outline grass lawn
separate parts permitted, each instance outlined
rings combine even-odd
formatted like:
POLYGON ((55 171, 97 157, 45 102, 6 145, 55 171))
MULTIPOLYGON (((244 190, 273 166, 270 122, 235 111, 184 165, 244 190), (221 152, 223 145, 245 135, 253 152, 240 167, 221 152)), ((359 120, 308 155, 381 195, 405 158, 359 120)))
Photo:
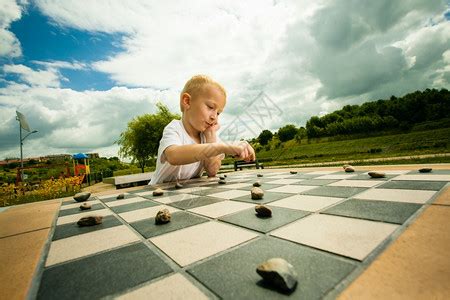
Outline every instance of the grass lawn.
MULTIPOLYGON (((450 127, 441 129, 371 137, 337 141, 327 141, 313 140, 309 142, 303 140, 300 144, 292 140, 285 143, 276 149, 272 149, 268 151, 264 150, 257 152, 257 159, 267 165, 302 164, 306 164, 350 160, 354 161, 377 158, 388 158, 404 156, 410 156, 414 157, 407 163, 429 163, 450 162, 450 157, 423 158, 419 159, 415 158, 416 156, 428 154, 450 153, 450 127)), ((384 163, 398 163, 404 160, 382 161, 384 163)), ((226 163, 233 163, 232 159, 227 159, 226 163)), ((369 164, 376 164, 373 161, 369 164)))

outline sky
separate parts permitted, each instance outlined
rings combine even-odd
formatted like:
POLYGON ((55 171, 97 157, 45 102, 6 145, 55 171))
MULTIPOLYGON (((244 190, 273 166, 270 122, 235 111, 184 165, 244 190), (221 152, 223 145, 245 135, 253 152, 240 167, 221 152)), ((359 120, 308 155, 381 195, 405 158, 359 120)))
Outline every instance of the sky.
POLYGON ((25 1, 0 0, 0 160, 20 156, 18 123, 15 117, 17 110, 25 115, 32 130, 39 130, 24 140, 24 158, 65 153, 96 152, 105 157, 117 156, 119 147, 115 142, 133 118, 143 114, 156 112, 156 102, 163 102, 173 113, 179 113, 179 94, 188 79, 197 74, 206 74, 222 84, 228 92, 227 104, 220 120, 221 127, 220 136, 225 140, 255 137, 265 128, 274 131, 286 124, 304 125, 311 116, 329 113, 348 104, 355 104, 402 95, 427 88, 450 88, 450 0, 318 0, 314 1, 298 0, 272 1, 260 0, 234 1, 192 0, 187 7, 185 1, 47 0, 25 1))

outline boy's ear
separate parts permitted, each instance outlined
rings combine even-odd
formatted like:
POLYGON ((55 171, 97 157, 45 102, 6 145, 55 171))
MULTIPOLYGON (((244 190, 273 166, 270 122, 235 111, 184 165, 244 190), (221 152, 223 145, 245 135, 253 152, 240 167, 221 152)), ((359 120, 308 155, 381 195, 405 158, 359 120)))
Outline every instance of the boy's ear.
POLYGON ((181 104, 183 108, 183 112, 184 110, 189 108, 191 104, 191 96, 187 93, 183 93, 181 96, 181 104))

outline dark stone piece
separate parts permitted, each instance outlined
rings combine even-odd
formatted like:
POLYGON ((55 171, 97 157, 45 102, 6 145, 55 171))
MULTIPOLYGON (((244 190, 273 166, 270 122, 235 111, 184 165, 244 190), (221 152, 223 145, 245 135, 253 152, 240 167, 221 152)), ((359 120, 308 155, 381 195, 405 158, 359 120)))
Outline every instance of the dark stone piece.
POLYGON ((220 176, 219 179, 221 180, 225 180, 225 176, 220 176))
POLYGON ((290 174, 297 174, 297 171, 290 171, 290 174))
POLYGON ((263 177, 263 174, 257 174, 257 177, 263 177))
POLYGON ((102 223, 103 217, 101 216, 87 216, 89 217, 84 217, 80 219, 77 223, 77 225, 81 227, 86 226, 92 226, 97 225, 102 223))
POLYGON ((161 224, 165 224, 171 221, 171 215, 168 209, 163 209, 157 212, 155 219, 155 224, 159 225, 161 224))
POLYGON ((432 168, 422 168, 418 170, 420 171, 418 172, 423 173, 428 173, 432 171, 432 168))
POLYGON ((78 202, 83 202, 88 200, 91 194, 90 192, 80 192, 82 193, 78 193, 73 196, 74 200, 78 202))
POLYGON ((87 210, 92 208, 92 205, 88 203, 85 202, 80 205, 80 210, 87 210))
POLYGON ((253 183, 253 186, 256 187, 260 187, 261 185, 262 184, 258 181, 257 181, 253 183))
POLYGON ((222 176, 226 178, 228 176, 225 174, 222 176))
POLYGON ((124 194, 120 194, 118 195, 117 195, 116 199, 124 199, 125 197, 125 195, 124 194))
POLYGON ((264 194, 264 192, 261 188, 257 187, 253 187, 251 190, 251 199, 255 200, 259 200, 263 198, 264 194))
POLYGON ((373 178, 384 178, 386 176, 385 173, 381 172, 370 171, 372 172, 368 172, 368 175, 373 178))
POLYGON ((268 283, 277 289, 281 291, 286 293, 290 293, 294 291, 297 285, 297 278, 298 276, 293 266, 285 260, 281 258, 272 258, 257 266, 256 272, 268 283))
POLYGON ((264 205, 257 205, 255 206, 255 210, 256 212, 258 217, 265 218, 272 217, 272 210, 266 206, 264 205))
POLYGON ((160 196, 164 194, 164 191, 160 188, 158 188, 153 191, 153 196, 160 196))
POLYGON ((175 189, 179 189, 183 188, 183 185, 181 183, 177 182, 175 186, 175 189))
POLYGON ((351 166, 347 166, 344 170, 346 171, 344 172, 351 173, 349 172, 353 172, 356 170, 351 166))
POLYGON ((226 184, 226 181, 223 179, 221 179, 217 182, 220 184, 226 184))

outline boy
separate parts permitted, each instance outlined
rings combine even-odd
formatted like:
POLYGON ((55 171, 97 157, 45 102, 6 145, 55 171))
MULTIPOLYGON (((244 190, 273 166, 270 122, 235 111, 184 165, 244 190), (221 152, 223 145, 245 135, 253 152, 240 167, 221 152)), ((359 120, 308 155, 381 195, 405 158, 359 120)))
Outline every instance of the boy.
POLYGON ((191 78, 185 85, 180 95, 180 108, 182 112, 182 120, 172 120, 164 129, 158 150, 157 163, 156 169, 149 184, 153 185, 158 183, 189 179, 195 177, 200 177, 204 169, 211 178, 216 175, 226 154, 231 154, 236 158, 248 161, 255 160, 255 151, 246 141, 228 144, 222 143, 215 132, 220 128, 218 119, 226 103, 226 92, 222 86, 207 76, 198 75, 191 78))

